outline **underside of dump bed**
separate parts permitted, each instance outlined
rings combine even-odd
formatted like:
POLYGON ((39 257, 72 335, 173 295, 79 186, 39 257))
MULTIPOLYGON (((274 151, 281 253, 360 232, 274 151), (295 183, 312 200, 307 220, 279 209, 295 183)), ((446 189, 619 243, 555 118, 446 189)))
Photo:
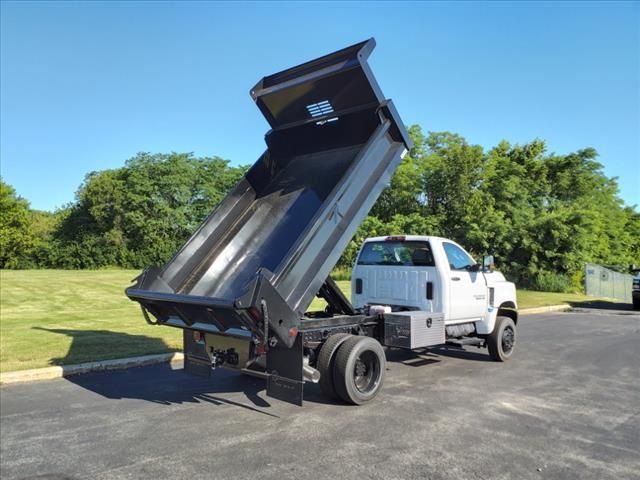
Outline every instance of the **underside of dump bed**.
POLYGON ((366 61, 376 42, 371 39, 327 56, 264 78, 250 92, 271 127, 265 138, 267 150, 172 259, 164 267, 147 269, 125 293, 161 323, 220 332, 243 328, 262 341, 271 332, 289 348, 295 341, 295 329, 361 222, 390 179, 404 152, 412 145, 392 103, 384 99, 366 61))

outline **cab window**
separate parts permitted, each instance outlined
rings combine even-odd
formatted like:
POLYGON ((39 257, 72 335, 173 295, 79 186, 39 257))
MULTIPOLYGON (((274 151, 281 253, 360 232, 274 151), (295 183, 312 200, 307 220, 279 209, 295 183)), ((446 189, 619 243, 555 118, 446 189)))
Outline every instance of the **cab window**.
POLYGON ((444 241, 443 246, 451 269, 456 270, 466 270, 472 266, 476 263, 464 250, 457 246, 451 243, 445 242, 444 241))
POLYGON ((357 265, 398 266, 435 266, 434 260, 430 246, 428 242, 420 241, 377 241, 365 243, 358 258, 357 265))

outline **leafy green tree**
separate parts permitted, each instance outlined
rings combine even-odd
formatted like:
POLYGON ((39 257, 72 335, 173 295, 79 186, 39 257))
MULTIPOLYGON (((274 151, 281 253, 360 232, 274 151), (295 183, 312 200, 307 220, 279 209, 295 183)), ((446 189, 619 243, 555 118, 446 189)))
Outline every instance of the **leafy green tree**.
POLYGON ((59 222, 59 217, 57 214, 45 211, 35 210, 29 210, 31 229, 31 234, 33 247, 28 257, 24 262, 26 268, 41 268, 50 266, 54 264, 53 259, 55 248, 53 237, 59 222))
MULTIPOLYGON (((344 274, 351 267, 362 242, 366 237, 405 234, 439 235, 455 239, 476 256, 493 252, 501 270, 522 287, 559 291, 580 288, 585 261, 609 265, 624 271, 631 263, 640 266, 640 213, 620 199, 616 179, 606 177, 595 150, 589 147, 566 155, 548 154, 544 141, 537 139, 520 146, 503 141, 486 152, 478 145, 469 144, 462 136, 448 132, 423 133, 418 125, 408 128, 414 145, 348 246, 338 264, 344 274)), ((54 213, 33 211, 12 187, 2 181, 0 192, 0 268, 62 267, 67 268, 93 268, 105 266, 136 268, 162 264, 170 258, 243 175, 247 167, 231 167, 227 161, 217 157, 197 158, 190 154, 156 154, 140 153, 119 168, 89 173, 77 192, 75 201, 54 213)))
POLYGON ((404 159, 388 187, 375 205, 367 222, 363 223, 340 263, 342 267, 350 266, 362 240, 368 236, 410 233, 446 236, 458 241, 477 256, 487 253, 496 254, 501 269, 521 286, 560 291, 581 288, 582 271, 586 261, 618 266, 621 271, 633 263, 639 264, 640 238, 638 234, 638 214, 634 207, 625 207, 619 196, 616 180, 605 176, 595 150, 589 147, 566 155, 547 154, 545 142, 537 139, 523 145, 512 145, 505 140, 485 153, 479 145, 471 145, 461 136, 447 132, 430 132, 426 137, 416 125, 408 129, 416 145, 404 159))
POLYGON ((31 225, 28 202, 17 194, 14 188, 0 178, 0 268, 23 268, 33 248, 33 240, 31 232, 31 225))
POLYGON ((421 174, 424 155, 424 146, 425 138, 419 126, 415 125, 408 129, 411 137, 414 142, 414 146, 408 154, 404 157, 393 176, 389 186, 383 191, 372 209, 370 215, 384 221, 390 221, 396 215, 406 215, 422 211, 423 199, 421 184, 421 174))
POLYGON ((89 173, 77 194, 77 200, 63 216, 55 238, 59 243, 57 263, 68 268, 94 268, 99 266, 114 265, 135 268, 162 264, 170 258, 245 172, 245 167, 229 167, 228 161, 218 158, 196 158, 189 154, 152 154, 142 153, 128 161, 122 168, 89 173))
POLYGON ((538 266, 539 245, 531 238, 531 233, 540 231, 536 225, 549 190, 543 158, 545 147, 543 142, 536 140, 529 144, 512 146, 505 140, 486 154, 483 178, 479 190, 490 200, 485 214, 479 216, 480 224, 477 228, 487 234, 477 247, 495 252, 501 260, 501 267, 518 280, 522 279, 527 271, 536 271, 538 266))

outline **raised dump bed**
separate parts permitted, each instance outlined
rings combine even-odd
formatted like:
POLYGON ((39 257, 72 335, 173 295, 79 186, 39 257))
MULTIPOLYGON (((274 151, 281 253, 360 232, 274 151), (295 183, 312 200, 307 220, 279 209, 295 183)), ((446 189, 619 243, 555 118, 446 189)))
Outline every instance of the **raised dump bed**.
POLYGON ((402 156, 411 146, 411 141, 391 101, 385 100, 367 64, 367 59, 376 43, 371 39, 332 54, 264 78, 251 89, 251 95, 272 128, 265 137, 267 149, 244 177, 210 215, 181 249, 164 267, 147 269, 125 293, 141 304, 149 321, 148 311, 159 322, 181 327, 220 333, 239 328, 250 331, 258 338, 263 338, 269 327, 285 345, 292 347, 296 331, 307 308, 320 289, 364 217, 390 179, 402 156), (268 308, 268 325, 262 322, 268 308))

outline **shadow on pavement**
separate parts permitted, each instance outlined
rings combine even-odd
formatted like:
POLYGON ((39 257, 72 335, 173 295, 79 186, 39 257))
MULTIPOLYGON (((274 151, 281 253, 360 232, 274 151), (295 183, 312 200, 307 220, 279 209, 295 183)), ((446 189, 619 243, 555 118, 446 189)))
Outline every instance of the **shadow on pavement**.
MULTIPOLYGON (((268 408, 272 405, 263 398, 266 385, 265 380, 218 368, 209 378, 194 376, 166 363, 143 367, 92 373, 66 377, 67 381, 109 399, 137 399, 165 405, 206 402, 215 405, 230 405, 274 417, 278 416, 261 409, 268 408), (227 393, 243 393, 249 402, 245 403, 218 396, 227 393)), ((53 365, 71 364, 87 361, 87 352, 101 352, 110 345, 127 345, 130 353, 132 344, 140 346, 140 351, 166 351, 167 347, 162 340, 137 335, 97 330, 52 329, 36 327, 41 330, 71 336, 73 340, 69 351, 65 357, 50 360, 53 365)), ((451 346, 413 351, 398 349, 389 349, 386 354, 388 362, 411 367, 426 367, 441 362, 440 357, 451 357, 477 361, 491 361, 485 351, 474 352, 451 346)), ((305 401, 321 404, 345 405, 342 401, 325 398, 317 384, 306 383, 305 388, 305 401)))
MULTIPOLYGON (((206 402, 217 405, 227 404, 255 411, 271 416, 276 416, 258 409, 271 405, 257 394, 265 388, 265 381, 219 368, 212 378, 199 377, 187 374, 181 369, 173 369, 169 363, 150 366, 85 374, 66 377, 67 381, 110 399, 138 399, 165 405, 206 402), (244 393, 251 403, 247 404, 216 396, 221 393, 244 393)), ((102 352, 110 354, 105 356, 114 357, 113 353, 120 348, 125 352, 121 357, 129 356, 133 346, 137 346, 141 355, 149 353, 165 352, 169 349, 162 340, 139 335, 130 335, 125 333, 95 330, 53 329, 38 327, 33 327, 37 329, 73 337, 67 356, 50 360, 51 365, 75 364, 89 361, 87 352, 91 353, 94 359, 102 352)))
POLYGON ((186 373, 181 369, 173 369, 169 363, 152 366, 68 377, 68 381, 110 399, 139 399, 164 405, 206 402, 215 405, 229 405, 261 413, 273 417, 277 416, 260 409, 271 407, 269 403, 257 394, 265 389, 265 381, 222 369, 216 370, 211 378, 199 377, 186 373), (225 393, 244 393, 250 403, 245 403, 218 396, 225 393))
POLYGON ((569 302, 572 308, 587 308, 592 309, 615 310, 627 311, 634 312, 632 304, 612 301, 596 300, 591 301, 577 302, 569 302))
POLYGON ((433 347, 414 351, 398 349, 392 349, 387 352, 387 360, 390 362, 397 362, 407 366, 417 367, 429 364, 438 363, 441 361, 440 357, 447 357, 456 358, 474 361, 490 362, 492 361, 488 354, 486 349, 480 348, 476 350, 475 347, 468 347, 464 348, 459 346, 446 344, 448 345, 433 347))
POLYGON ((430 350, 433 353, 442 356, 455 358, 474 361, 489 362, 494 362, 490 357, 486 348, 479 348, 475 351, 469 349, 476 347, 470 347, 466 350, 461 347, 445 345, 447 346, 436 347, 430 350))
POLYGON ((432 354, 433 349, 423 349, 414 351, 395 348, 388 348, 386 351, 386 357, 388 362, 396 363, 400 363, 404 365, 413 367, 423 365, 437 363, 440 361, 437 356, 432 354))

